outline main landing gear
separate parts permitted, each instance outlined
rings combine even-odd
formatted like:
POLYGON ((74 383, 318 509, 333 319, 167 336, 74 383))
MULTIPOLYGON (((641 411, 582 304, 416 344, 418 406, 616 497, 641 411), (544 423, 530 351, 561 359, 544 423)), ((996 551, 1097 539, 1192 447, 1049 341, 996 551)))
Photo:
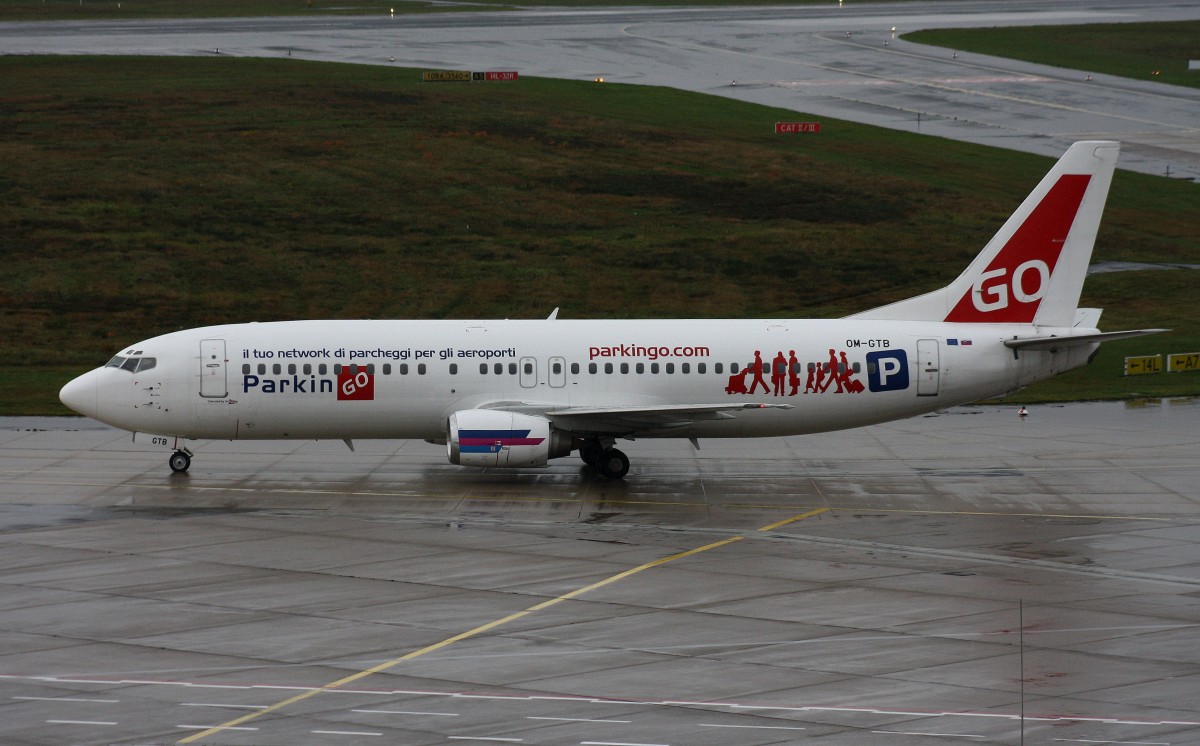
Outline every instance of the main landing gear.
POLYGON ((189 469, 191 461, 191 452, 185 449, 181 449, 173 452, 168 461, 169 466, 174 473, 184 473, 189 469))
POLYGON ((623 452, 610 446, 606 447, 598 440, 588 439, 580 448, 580 456, 583 461, 597 470, 604 477, 610 479, 620 479, 626 476, 629 470, 629 459, 623 452))

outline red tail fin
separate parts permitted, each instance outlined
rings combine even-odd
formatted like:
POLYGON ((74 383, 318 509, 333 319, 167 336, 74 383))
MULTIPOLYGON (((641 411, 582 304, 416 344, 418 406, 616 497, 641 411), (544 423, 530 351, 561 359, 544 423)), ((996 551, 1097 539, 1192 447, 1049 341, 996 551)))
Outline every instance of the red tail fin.
POLYGON ((947 322, 1012 323, 1031 323, 1048 288, 1050 280, 1091 178, 1090 174, 1063 174, 1015 232, 946 317, 947 322))

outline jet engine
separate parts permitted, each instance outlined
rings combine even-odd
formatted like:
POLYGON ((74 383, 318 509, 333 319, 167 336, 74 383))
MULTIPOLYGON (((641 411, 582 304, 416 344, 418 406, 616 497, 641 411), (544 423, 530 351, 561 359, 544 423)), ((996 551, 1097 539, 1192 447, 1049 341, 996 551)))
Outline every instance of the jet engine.
POLYGON ((554 429, 550 421, 542 417, 495 410, 476 409, 456 412, 447 419, 447 450, 450 463, 467 466, 492 467, 545 467, 549 459, 570 455, 574 442, 570 435, 554 429))

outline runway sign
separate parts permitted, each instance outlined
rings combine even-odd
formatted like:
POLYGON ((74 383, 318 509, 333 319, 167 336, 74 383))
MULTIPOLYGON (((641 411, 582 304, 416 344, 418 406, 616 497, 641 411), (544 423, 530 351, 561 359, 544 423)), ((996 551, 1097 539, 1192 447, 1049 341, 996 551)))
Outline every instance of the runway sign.
POLYGON ((819 133, 822 125, 818 122, 775 122, 775 134, 806 133, 819 133))
POLYGON ((477 82, 500 81, 519 81, 519 75, 517 71, 487 71, 483 72, 457 71, 423 71, 422 76, 422 82, 477 82))
POLYGON ((422 74, 422 82, 470 82, 473 74, 469 71, 425 71, 422 74))
POLYGON ((1180 353, 1168 355, 1167 369, 1169 372, 1200 371, 1200 353, 1180 353))
POLYGON ((1125 357, 1125 376, 1136 375, 1153 374, 1162 372, 1163 356, 1161 354, 1152 356, 1125 357))

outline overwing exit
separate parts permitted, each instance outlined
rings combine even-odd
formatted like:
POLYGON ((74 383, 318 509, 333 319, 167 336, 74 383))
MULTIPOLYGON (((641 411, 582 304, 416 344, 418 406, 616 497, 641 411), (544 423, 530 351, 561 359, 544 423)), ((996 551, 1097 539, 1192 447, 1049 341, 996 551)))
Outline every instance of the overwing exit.
POLYGON ((1161 329, 1099 332, 1099 310, 1077 307, 1120 146, 1116 142, 1090 141, 1072 145, 960 276, 940 290, 842 319, 571 321, 552 316, 543 320, 411 321, 295 321, 214 326, 176 332, 141 341, 63 387, 59 397, 71 410, 133 433, 135 440, 170 449, 169 466, 178 473, 190 468, 194 440, 333 439, 419 438, 444 445, 451 463, 474 467, 535 468, 574 452, 606 478, 623 478, 630 464, 616 442, 645 438, 763 437, 837 430, 898 419, 1002 394, 1087 364, 1104 340, 1154 333, 1161 329))

